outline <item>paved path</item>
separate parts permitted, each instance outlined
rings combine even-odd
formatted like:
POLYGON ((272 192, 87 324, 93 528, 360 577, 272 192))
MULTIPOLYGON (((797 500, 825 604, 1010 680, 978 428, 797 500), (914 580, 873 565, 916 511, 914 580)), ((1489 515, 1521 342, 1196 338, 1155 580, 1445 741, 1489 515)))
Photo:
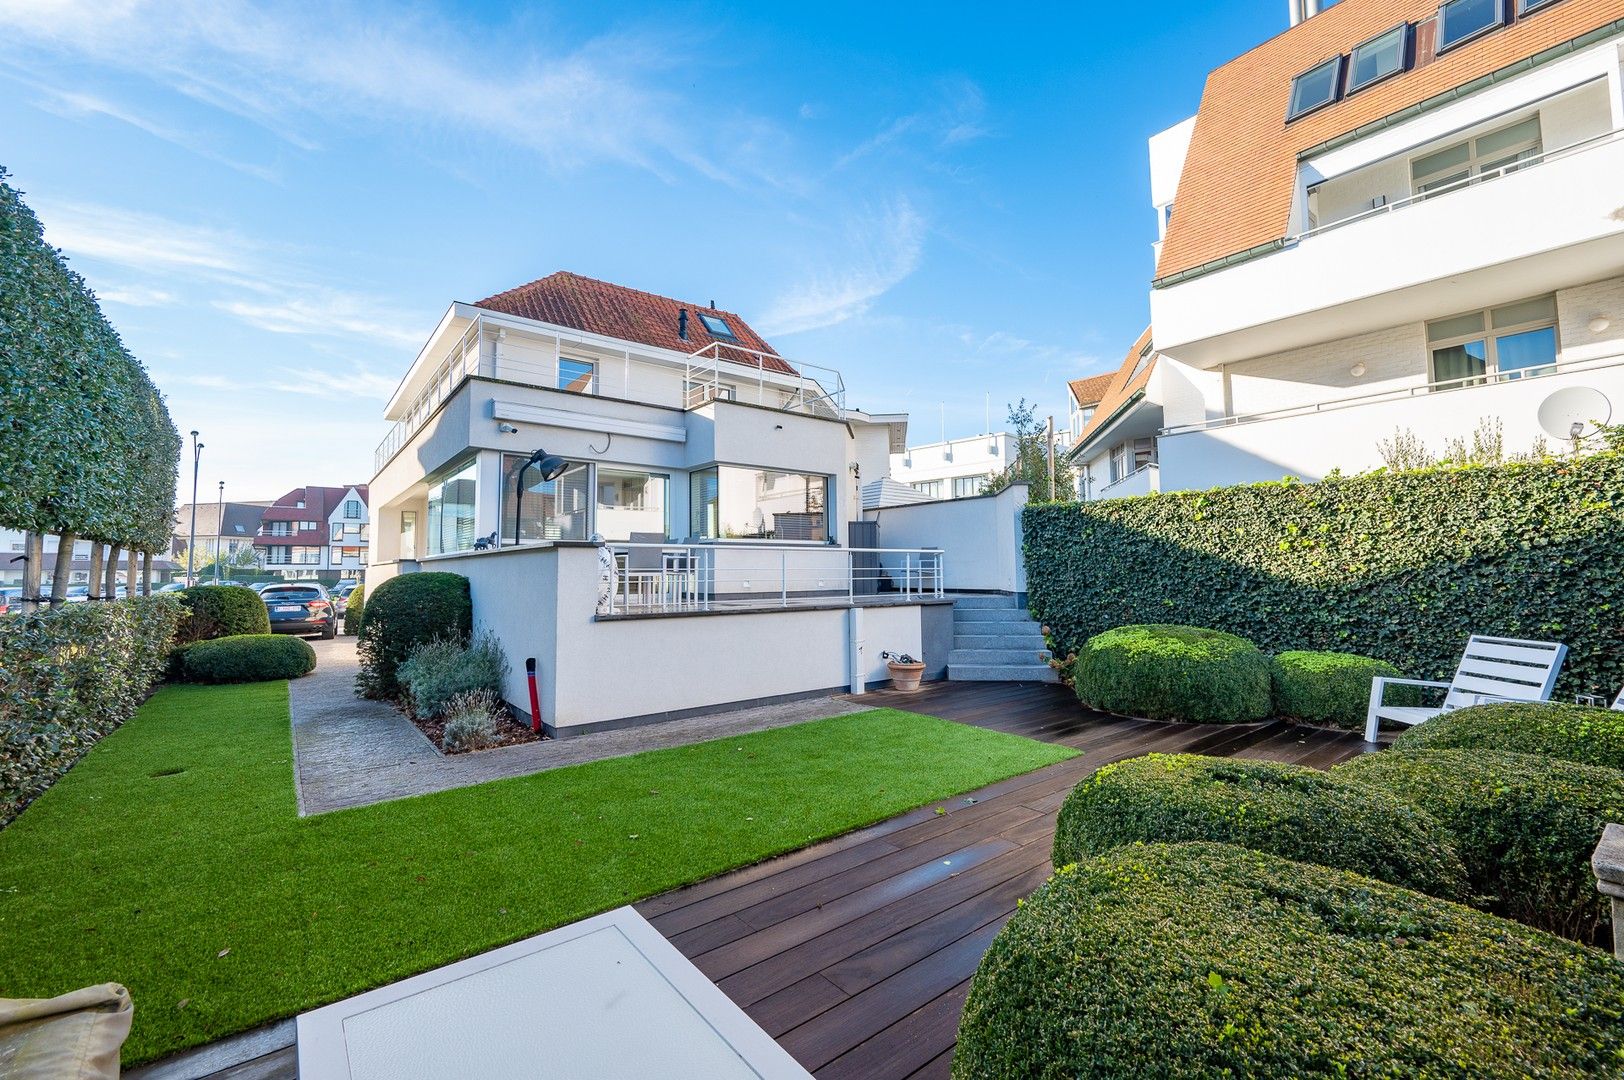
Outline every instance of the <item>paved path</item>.
POLYGON ((313 642, 319 660, 315 673, 289 684, 299 814, 308 815, 455 788, 595 760, 779 727, 875 707, 830 697, 725 712, 564 739, 521 744, 453 756, 442 756, 420 730, 389 704, 357 698, 352 690, 358 664, 353 637, 313 642))

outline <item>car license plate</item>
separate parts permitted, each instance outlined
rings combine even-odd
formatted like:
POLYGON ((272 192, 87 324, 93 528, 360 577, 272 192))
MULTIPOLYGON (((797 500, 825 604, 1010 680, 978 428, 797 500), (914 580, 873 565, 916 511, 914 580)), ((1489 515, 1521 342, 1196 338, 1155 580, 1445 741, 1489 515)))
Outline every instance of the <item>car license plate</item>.
POLYGON ((278 612, 298 612, 302 609, 300 605, 278 605, 273 609, 278 612))

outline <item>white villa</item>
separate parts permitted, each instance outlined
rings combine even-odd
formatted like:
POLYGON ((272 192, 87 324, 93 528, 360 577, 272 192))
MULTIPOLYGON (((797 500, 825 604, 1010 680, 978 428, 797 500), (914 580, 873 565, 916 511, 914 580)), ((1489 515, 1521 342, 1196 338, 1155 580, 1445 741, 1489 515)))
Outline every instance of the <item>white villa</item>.
POLYGON ((1122 379, 1072 453, 1088 467, 1094 497, 1363 470, 1383 464, 1378 444, 1405 430, 1439 455, 1450 440, 1468 440, 1483 420, 1500 423, 1506 453, 1526 452, 1542 441, 1555 451, 1624 416, 1624 11, 1615 0, 1410 1, 1343 0, 1292 5, 1295 26, 1210 74, 1198 114, 1150 140, 1152 194, 1161 233, 1139 386, 1122 379))
POLYGON ((892 455, 890 461, 891 476, 910 487, 925 499, 952 499, 979 495, 990 477, 1004 471, 1016 458, 1016 438, 1008 432, 997 432, 908 447, 903 453, 892 455))

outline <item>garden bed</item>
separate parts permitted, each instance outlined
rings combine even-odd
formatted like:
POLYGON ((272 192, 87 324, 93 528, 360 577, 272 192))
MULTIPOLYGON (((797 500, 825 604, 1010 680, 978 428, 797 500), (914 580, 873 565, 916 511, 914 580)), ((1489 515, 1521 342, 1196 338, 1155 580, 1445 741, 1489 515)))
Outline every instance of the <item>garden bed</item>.
POLYGON ((444 742, 446 717, 418 717, 407 707, 404 714, 434 745, 443 754, 449 756, 476 753, 489 749, 542 741, 544 736, 533 731, 530 727, 519 722, 506 712, 494 725, 496 740, 486 746, 467 749, 448 749, 444 742))

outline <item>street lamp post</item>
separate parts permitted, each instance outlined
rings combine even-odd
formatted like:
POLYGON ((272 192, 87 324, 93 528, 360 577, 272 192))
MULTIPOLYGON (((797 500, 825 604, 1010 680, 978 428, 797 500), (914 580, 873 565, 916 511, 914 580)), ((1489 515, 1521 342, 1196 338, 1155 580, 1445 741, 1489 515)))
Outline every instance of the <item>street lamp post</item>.
POLYGON ((191 516, 187 558, 187 568, 186 583, 189 588, 195 584, 194 573, 198 472, 200 452, 204 444, 198 442, 198 431, 192 430, 190 434, 192 439, 194 464, 191 506, 191 516))
POLYGON ((216 538, 214 559, 215 571, 215 584, 221 584, 221 545, 223 533, 223 490, 225 485, 222 479, 218 486, 217 505, 216 538))

